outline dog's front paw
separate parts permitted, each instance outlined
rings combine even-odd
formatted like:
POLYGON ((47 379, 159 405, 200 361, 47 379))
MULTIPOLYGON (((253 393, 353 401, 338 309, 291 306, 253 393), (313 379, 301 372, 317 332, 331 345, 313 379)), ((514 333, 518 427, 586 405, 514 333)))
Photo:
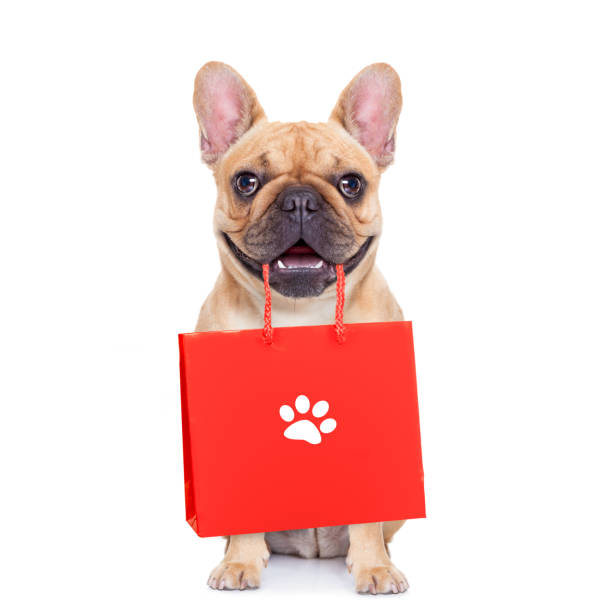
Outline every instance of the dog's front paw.
POLYGON ((263 563, 252 562, 248 563, 222 561, 211 573, 207 583, 211 588, 221 590, 225 589, 229 590, 251 588, 256 588, 260 586, 261 571, 263 563))
POLYGON ((373 594, 384 593, 402 593, 408 589, 408 583, 403 573, 396 568, 391 562, 379 565, 355 565, 349 566, 349 570, 354 574, 356 591, 360 593, 369 593, 373 594))

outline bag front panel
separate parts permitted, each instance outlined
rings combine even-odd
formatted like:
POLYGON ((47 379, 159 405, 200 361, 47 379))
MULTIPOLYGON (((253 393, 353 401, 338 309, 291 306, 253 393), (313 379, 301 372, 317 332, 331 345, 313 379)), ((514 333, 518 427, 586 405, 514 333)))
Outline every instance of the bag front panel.
POLYGON ((185 456, 191 467, 185 470, 188 520, 200 536, 283 530, 420 517, 425 515, 419 424, 411 324, 407 322, 346 325, 346 343, 337 343, 333 326, 274 328, 274 343, 265 346, 259 330, 181 334, 181 359, 184 436, 187 431, 185 456))

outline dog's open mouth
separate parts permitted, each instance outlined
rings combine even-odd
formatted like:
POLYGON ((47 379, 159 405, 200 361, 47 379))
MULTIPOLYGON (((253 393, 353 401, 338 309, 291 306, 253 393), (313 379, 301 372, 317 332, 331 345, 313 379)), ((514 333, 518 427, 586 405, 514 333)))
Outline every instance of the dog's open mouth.
POLYGON ((332 265, 319 256, 314 249, 309 246, 302 240, 288 249, 277 258, 272 261, 270 265, 271 271, 273 268, 286 273, 301 270, 321 270, 324 266, 332 268, 332 265))
MULTIPOLYGON (((300 240, 269 262, 270 268, 270 285, 280 293, 289 297, 306 297, 319 295, 325 288, 336 280, 335 264, 325 260, 301 238, 300 240)), ((228 236, 223 234, 231 250, 238 260, 253 274, 262 279, 262 264, 245 254, 228 236)), ((374 237, 369 237, 354 255, 344 262, 345 274, 348 274, 357 267, 365 255, 374 237)))

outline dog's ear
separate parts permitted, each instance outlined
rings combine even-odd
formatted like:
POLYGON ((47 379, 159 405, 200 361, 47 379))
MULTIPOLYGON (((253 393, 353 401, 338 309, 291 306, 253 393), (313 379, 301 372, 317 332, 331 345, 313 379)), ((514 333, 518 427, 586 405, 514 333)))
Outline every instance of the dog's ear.
POLYGON ((395 147, 395 131, 402 105, 401 84, 399 77, 393 68, 387 64, 377 63, 367 67, 357 74, 341 94, 329 120, 340 123, 370 154, 381 169, 392 163, 395 147))
POLYGON ((213 166, 229 148, 236 141, 257 122, 265 118, 265 114, 250 86, 233 68, 220 62, 209 62, 202 67, 196 75, 193 102, 200 130, 200 145, 202 161, 213 166))

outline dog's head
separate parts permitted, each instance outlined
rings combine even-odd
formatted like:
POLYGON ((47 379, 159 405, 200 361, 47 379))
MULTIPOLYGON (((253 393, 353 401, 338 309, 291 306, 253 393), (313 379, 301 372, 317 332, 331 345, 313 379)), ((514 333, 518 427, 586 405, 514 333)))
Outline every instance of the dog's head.
POLYGON ((276 123, 268 121, 253 91, 237 72, 225 64, 212 62, 202 67, 195 79, 194 105, 199 125, 202 160, 213 168, 218 190, 215 221, 223 265, 242 283, 259 283, 262 278, 262 264, 270 263, 270 285, 282 295, 290 297, 318 296, 335 281, 335 264, 343 263, 347 274, 357 270, 364 272, 372 265, 381 223, 378 189, 381 172, 392 162, 395 145, 395 131, 401 107, 400 81, 395 71, 387 64, 374 64, 361 71, 343 91, 327 123, 276 123))

